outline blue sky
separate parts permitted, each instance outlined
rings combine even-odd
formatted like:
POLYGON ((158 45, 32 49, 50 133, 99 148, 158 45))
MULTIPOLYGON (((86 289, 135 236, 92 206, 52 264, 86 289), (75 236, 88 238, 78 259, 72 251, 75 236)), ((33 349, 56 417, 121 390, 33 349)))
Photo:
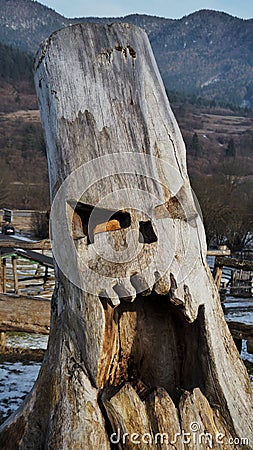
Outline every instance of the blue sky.
POLYGON ((213 9, 226 12, 237 17, 248 18, 253 18, 253 0, 176 0, 92 0, 37 0, 41 3, 55 10, 66 17, 105 16, 122 16, 133 13, 141 13, 170 18, 178 18, 200 9, 213 9))

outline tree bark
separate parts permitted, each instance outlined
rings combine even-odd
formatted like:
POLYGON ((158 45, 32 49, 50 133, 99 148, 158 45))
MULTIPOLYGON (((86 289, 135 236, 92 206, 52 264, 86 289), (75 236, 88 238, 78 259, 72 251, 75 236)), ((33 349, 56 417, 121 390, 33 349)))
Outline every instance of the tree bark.
POLYGON ((191 190, 187 174, 184 143, 169 104, 146 34, 139 28, 125 24, 102 25, 94 24, 80 24, 56 32, 42 45, 35 62, 35 80, 47 146, 52 203, 51 222, 56 274, 56 287, 52 301, 51 329, 48 348, 37 382, 21 408, 1 428, 1 442, 6 449, 87 449, 182 448, 207 449, 211 439, 214 448, 235 448, 229 440, 247 439, 247 447, 252 449, 252 391, 249 379, 224 319, 217 290, 206 262, 205 236, 197 205, 191 190))

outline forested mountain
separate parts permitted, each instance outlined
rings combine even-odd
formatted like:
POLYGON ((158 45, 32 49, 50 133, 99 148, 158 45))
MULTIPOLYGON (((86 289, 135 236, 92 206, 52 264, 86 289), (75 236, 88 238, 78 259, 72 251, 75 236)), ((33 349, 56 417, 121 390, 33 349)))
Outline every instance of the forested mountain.
POLYGON ((37 50, 39 43, 54 31, 63 27, 69 25, 70 21, 51 9, 33 0, 0 0, 0 42, 7 45, 19 48, 28 52, 33 53, 37 50))
POLYGON ((33 63, 31 55, 17 48, 13 48, 6 45, 0 44, 0 78, 3 79, 15 81, 19 81, 24 80, 28 81, 33 82, 32 71, 32 67, 33 63))
POLYGON ((148 35, 162 75, 166 88, 170 90, 194 94, 206 98, 249 107, 253 102, 253 73, 252 69, 253 61, 253 20, 243 20, 224 13, 210 10, 202 10, 177 20, 135 14, 119 18, 87 18, 69 19, 65 18, 51 9, 33 0, 0 0, 0 42, 22 49, 34 54, 38 48, 40 42, 54 31, 74 23, 87 21, 112 23, 121 21, 135 24, 144 28, 148 35))

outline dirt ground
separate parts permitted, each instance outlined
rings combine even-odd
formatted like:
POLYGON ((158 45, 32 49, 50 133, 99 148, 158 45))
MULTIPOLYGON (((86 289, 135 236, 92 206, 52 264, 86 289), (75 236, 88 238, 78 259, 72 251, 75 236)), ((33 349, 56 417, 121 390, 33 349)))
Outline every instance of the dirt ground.
POLYGON ((45 352, 45 350, 41 349, 14 348, 10 348, 6 347, 5 351, 1 351, 0 358, 0 363, 5 362, 16 362, 18 361, 23 363, 27 363, 33 361, 38 362, 42 362, 45 352))

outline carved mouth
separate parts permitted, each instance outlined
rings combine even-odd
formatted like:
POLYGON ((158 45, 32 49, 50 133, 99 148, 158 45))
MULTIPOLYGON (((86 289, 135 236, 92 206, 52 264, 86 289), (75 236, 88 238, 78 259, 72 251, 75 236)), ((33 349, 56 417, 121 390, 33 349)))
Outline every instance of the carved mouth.
MULTIPOLYGON (((150 249, 157 247, 157 237, 150 221, 139 221, 139 231, 142 237, 142 249, 136 261, 131 260, 129 264, 122 264, 124 277, 111 277, 109 282, 105 288, 100 289, 97 294, 103 306, 105 318, 105 328, 102 358, 97 375, 97 384, 102 389, 105 385, 118 386, 129 381, 135 385, 138 392, 141 385, 144 390, 159 386, 165 388, 175 402, 179 400, 182 390, 202 386, 205 379, 206 366, 200 360, 201 348, 207 348, 204 337, 201 333, 204 316, 204 307, 200 307, 197 319, 193 321, 189 314, 191 299, 187 285, 178 287, 174 274, 169 270, 161 275, 157 270, 145 276, 144 271, 135 270, 134 264, 142 268, 141 259, 143 254, 143 265, 147 262, 150 249)), ((86 239, 84 243, 84 252, 89 252, 88 239, 91 244, 98 239, 104 239, 104 245, 102 249, 102 256, 94 254, 93 258, 89 261, 89 267, 101 275, 108 276, 122 269, 118 262, 114 264, 102 259, 111 236, 116 243, 115 234, 122 241, 126 240, 126 234, 131 223, 131 215, 127 212, 116 212, 104 209, 98 209, 92 218, 93 207, 78 202, 74 210, 72 226, 74 240, 86 239)))
MULTIPOLYGON (((210 386, 210 356, 205 331, 204 306, 200 307, 197 319, 192 323, 187 322, 180 307, 173 305, 169 295, 159 295, 153 291, 148 297, 138 295, 134 302, 128 303, 123 300, 115 309, 105 299, 101 299, 103 305, 106 322, 103 358, 99 367, 97 383, 100 388, 101 407, 108 420, 107 427, 108 435, 115 436, 118 432, 121 443, 125 430, 130 435, 137 432, 140 438, 150 433, 152 437, 166 436, 168 441, 173 443, 175 436, 182 436, 183 430, 191 433, 193 423, 202 433, 208 433, 212 440, 219 429, 229 436, 229 430, 225 429, 219 412, 211 407, 206 396, 211 400, 212 405, 218 404, 219 400, 210 386)), ((181 448, 179 442, 175 448, 181 448)), ((130 443, 128 437, 125 443, 130 443)), ((151 448, 164 448, 159 446, 151 448)))
POLYGON ((202 355, 206 353, 203 349, 207 349, 205 336, 202 332, 204 320, 204 307, 200 307, 197 319, 192 323, 187 322, 181 305, 177 306, 171 302, 172 294, 159 295, 153 290, 149 296, 137 295, 135 301, 130 303, 122 299, 121 303, 116 308, 112 307, 108 299, 101 297, 105 315, 106 323, 105 341, 103 351, 103 363, 100 367, 98 378, 98 384, 102 387, 106 382, 113 386, 119 386, 124 382, 128 381, 134 384, 138 392, 140 388, 145 390, 159 386, 165 388, 175 402, 179 400, 182 391, 204 386, 207 371, 202 355))
MULTIPOLYGON (((177 258, 173 253, 173 247, 169 253, 169 258, 165 261, 157 256, 159 245, 156 231, 152 220, 139 220, 143 216, 143 212, 138 219, 138 212, 134 217, 134 226, 130 228, 132 216, 128 211, 114 211, 102 208, 97 208, 78 202, 69 201, 73 210, 72 223, 72 237, 76 245, 77 251, 81 253, 81 259, 93 273, 101 277, 97 286, 94 282, 92 287, 96 288, 96 295, 107 298, 111 305, 115 307, 119 305, 122 300, 128 302, 134 301, 137 295, 146 296, 153 292, 160 295, 166 295, 174 305, 182 305, 188 301, 187 288, 181 282, 179 288, 173 274, 168 265, 168 259, 177 258)), ((159 217, 154 220, 159 220, 164 208, 160 207, 155 212, 159 217)))
MULTIPOLYGON (((97 354, 98 361, 92 376, 93 382, 100 392, 101 408, 105 408, 109 424, 112 430, 133 430, 132 423, 140 412, 139 420, 142 424, 146 413, 147 424, 152 424, 151 429, 160 431, 164 429, 163 424, 157 425, 162 415, 166 415, 165 423, 168 427, 169 419, 168 413, 173 415, 180 434, 185 428, 185 422, 190 426, 189 417, 197 417, 204 430, 209 429, 214 433, 216 425, 212 428, 211 424, 219 423, 220 430, 224 430, 213 405, 220 405, 221 414, 227 414, 221 387, 218 383, 213 361, 214 344, 210 340, 210 329, 209 314, 211 310, 204 301, 195 301, 194 283, 196 279, 197 271, 188 277, 192 293, 174 268, 179 266, 183 274, 182 263, 184 253, 173 253, 173 248, 166 247, 167 254, 171 251, 173 261, 167 270, 159 271, 152 263, 150 272, 143 270, 144 263, 150 263, 159 244, 156 234, 156 229, 152 227, 152 221, 142 220, 136 215, 129 214, 128 219, 124 212, 100 211, 110 215, 110 220, 93 223, 91 245, 86 234, 91 213, 84 216, 79 205, 75 210, 73 216, 73 239, 82 245, 75 247, 81 250, 83 258, 97 274, 109 279, 108 284, 101 289, 102 283, 98 283, 98 291, 91 293, 88 301, 98 302, 103 325, 97 354), (125 245, 127 241, 126 236, 131 223, 143 238, 137 240, 142 246, 137 258, 121 265, 117 260, 110 262, 106 256, 107 248, 112 243, 113 249, 120 250, 121 241, 125 245), (100 244, 101 254, 92 253, 94 246, 100 244), (208 423, 201 419, 203 407, 208 417, 208 423), (87 258, 91 250, 92 258, 87 258), (177 420, 181 414, 181 423, 177 420)), ((177 202, 172 200, 174 218, 184 230, 184 217, 179 216, 180 211, 177 202)), ((159 219, 163 219, 168 206, 163 205, 155 210, 155 225, 160 226, 159 219)), ((198 275, 207 276, 201 251, 198 259, 201 269, 198 275)), ((234 429, 228 414, 226 419, 228 428, 234 429)), ((186 270, 191 269, 193 260, 189 257, 186 270)), ((166 221, 167 238, 169 225, 166 221)), ((193 226, 195 218, 192 213, 193 226)), ((104 219, 103 213, 99 219, 104 219)), ((198 235, 196 241, 198 246, 198 235)))

